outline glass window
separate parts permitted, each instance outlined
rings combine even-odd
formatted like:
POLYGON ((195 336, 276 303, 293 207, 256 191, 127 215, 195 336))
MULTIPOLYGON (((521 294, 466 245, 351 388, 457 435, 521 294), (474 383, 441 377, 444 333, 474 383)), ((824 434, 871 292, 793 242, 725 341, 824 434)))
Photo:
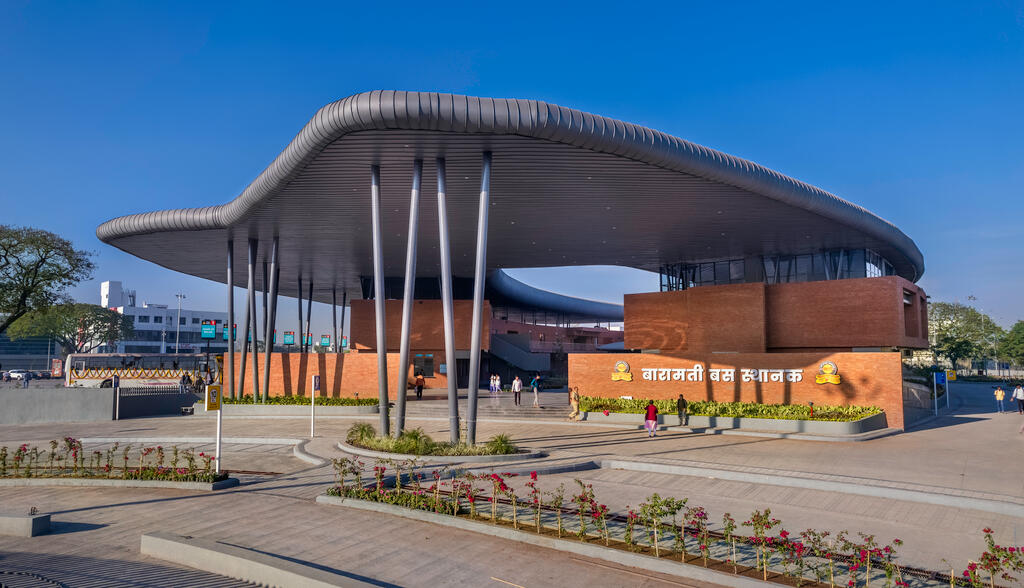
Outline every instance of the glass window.
POLYGON ((179 319, 179 325, 186 325, 187 317, 182 317, 180 318, 179 319))
POLYGON ((729 263, 729 280, 733 283, 742 283, 745 278, 745 266, 743 260, 734 260, 729 263))
POLYGON ((146 315, 138 315, 137 318, 137 322, 140 323, 149 323, 150 321, 150 316, 146 315))
POLYGON ((727 261, 715 262, 715 284, 730 284, 730 277, 729 262, 727 261))
POLYGON ((200 324, 200 318, 196 317, 193 317, 191 321, 192 324, 200 324))
POLYGON ((161 316, 154 316, 153 318, 153 322, 156 323, 162 323, 163 321, 163 317, 161 316))

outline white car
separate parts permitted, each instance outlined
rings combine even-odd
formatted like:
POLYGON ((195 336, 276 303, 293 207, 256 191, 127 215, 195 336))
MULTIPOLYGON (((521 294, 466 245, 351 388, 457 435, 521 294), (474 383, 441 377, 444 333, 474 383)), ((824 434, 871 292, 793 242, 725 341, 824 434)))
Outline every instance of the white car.
POLYGON ((9 376, 11 380, 24 380, 28 371, 24 369, 13 369, 8 372, 9 376))

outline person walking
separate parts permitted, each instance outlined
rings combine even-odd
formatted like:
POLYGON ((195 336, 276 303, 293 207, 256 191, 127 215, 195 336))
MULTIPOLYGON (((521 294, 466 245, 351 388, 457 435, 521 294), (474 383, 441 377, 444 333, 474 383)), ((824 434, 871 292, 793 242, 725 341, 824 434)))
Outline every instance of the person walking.
POLYGON ((653 401, 654 400, 649 400, 646 410, 645 419, 645 427, 648 433, 648 437, 651 438, 656 436, 658 410, 653 401))
POLYGON ((422 400, 423 395, 423 391, 425 384, 425 379, 422 373, 416 374, 414 383, 416 395, 416 400, 422 400))
POLYGON ((530 385, 532 389, 533 395, 533 408, 540 408, 538 394, 541 378, 540 374, 538 372, 531 381, 530 385))
POLYGON ((1021 385, 1017 385, 1014 390, 1012 397, 1013 400, 1014 398, 1017 402, 1018 410, 1020 414, 1024 414, 1024 389, 1021 385))
POLYGON ((994 396, 996 401, 997 408, 997 412, 1001 413, 1005 412, 1004 407, 1004 401, 1005 393, 1001 386, 997 386, 994 392, 994 396))
POLYGON ((29 388, 29 385, 32 378, 32 373, 29 371, 27 371, 23 374, 22 387, 26 389, 29 388))
POLYGON ((500 394, 502 392, 502 388, 501 379, 499 374, 495 374, 495 392, 500 394))
POLYGON ((577 422, 580 418, 580 395, 577 387, 570 388, 569 398, 569 402, 571 409, 568 419, 577 422))
POLYGON ((678 398, 676 402, 678 415, 680 422, 681 426, 688 426, 688 415, 687 411, 688 407, 688 404, 683 395, 684 394, 679 394, 678 398))
POLYGON ((522 382, 518 375, 516 375, 512 382, 511 387, 512 392, 514 397, 514 406, 520 406, 521 400, 522 382))

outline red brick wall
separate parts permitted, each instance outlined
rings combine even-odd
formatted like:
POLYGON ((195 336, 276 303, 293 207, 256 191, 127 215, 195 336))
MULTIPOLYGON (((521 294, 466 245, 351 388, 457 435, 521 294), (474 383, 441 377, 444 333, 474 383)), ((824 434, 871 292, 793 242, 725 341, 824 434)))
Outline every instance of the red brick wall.
MULTIPOLYGON (((377 354, 372 352, 355 352, 346 354, 290 353, 271 353, 269 396, 309 395, 312 374, 321 375, 321 396, 374 398, 378 396, 377 354)), ((399 353, 388 353, 388 366, 389 397, 394 398, 398 389, 397 378, 399 359, 399 353)), ((444 357, 443 351, 434 351, 435 377, 426 379, 426 388, 443 388, 447 386, 447 378, 436 371, 444 357)), ((245 394, 253 394, 251 356, 246 366, 245 394)), ((260 353, 257 364, 262 389, 264 354, 260 353)), ((239 375, 240 354, 235 355, 235 377, 237 383, 239 375)), ((412 370, 410 365, 408 383, 412 383, 412 370)))
MULTIPOLYGON (((419 350, 444 349, 443 312, 440 300, 415 300, 413 309, 410 338, 411 349, 419 350)), ((373 300, 353 300, 351 304, 350 331, 350 347, 358 349, 376 350, 375 312, 373 300)), ((472 300, 455 300, 453 306, 455 322, 455 348, 464 350, 470 348, 472 313, 472 300)), ((389 351, 399 351, 403 300, 386 300, 385 304, 386 314, 386 338, 389 351)), ((491 309, 489 302, 485 301, 483 307, 482 336, 481 341, 482 349, 489 350, 489 336, 491 309)))
POLYGON ((889 427, 902 429, 904 425, 902 395, 902 364, 899 352, 847 353, 666 354, 569 354, 569 385, 579 387, 581 395, 613 398, 623 396, 645 399, 675 399, 681 392, 689 400, 712 400, 722 402, 752 402, 774 404, 804 404, 811 400, 817 405, 846 405, 877 406, 885 410, 889 427), (752 369, 803 369, 802 380, 798 382, 742 382, 743 368, 752 369), (692 369, 696 364, 703 368, 703 381, 647 381, 643 379, 643 368, 692 369), (841 384, 816 384, 815 379, 822 361, 835 362, 841 379, 841 384), (615 363, 620 360, 628 362, 633 381, 611 381, 615 363), (709 376, 711 368, 736 369, 734 382, 712 381, 709 376))
POLYGON ((927 326, 920 317, 926 304, 924 292, 911 282, 896 276, 767 285, 758 283, 700 287, 682 291, 625 295, 625 346, 631 349, 652 349, 700 352, 718 351, 741 352, 820 350, 840 351, 860 347, 927 347, 927 326), (904 291, 909 294, 913 304, 904 306, 904 291))
POLYGON ((758 283, 695 288, 681 291, 638 294, 629 294, 624 297, 624 315, 625 347, 632 349, 669 349, 695 351, 763 352, 765 348, 765 285, 758 283))

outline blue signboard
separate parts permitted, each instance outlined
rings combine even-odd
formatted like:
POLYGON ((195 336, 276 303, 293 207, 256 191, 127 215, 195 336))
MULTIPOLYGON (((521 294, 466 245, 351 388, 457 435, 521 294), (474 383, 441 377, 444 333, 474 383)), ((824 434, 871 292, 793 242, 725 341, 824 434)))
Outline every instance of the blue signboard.
POLYGON ((329 335, 323 335, 321 336, 320 345, 322 347, 330 347, 331 343, 331 336, 329 335))
MULTIPOLYGON (((229 337, 228 329, 227 331, 226 325, 223 331, 223 341, 227 341, 229 337)), ((235 340, 237 341, 237 325, 235 325, 233 329, 232 329, 235 340)))
POLYGON ((945 372, 935 372, 934 375, 935 379, 935 383, 939 385, 947 385, 947 377, 945 372))
POLYGON ((201 326, 201 339, 212 339, 216 338, 216 325, 213 323, 203 323, 201 326))
POLYGON ((295 344, 295 333, 291 331, 284 332, 283 343, 286 345, 291 345, 295 344))

